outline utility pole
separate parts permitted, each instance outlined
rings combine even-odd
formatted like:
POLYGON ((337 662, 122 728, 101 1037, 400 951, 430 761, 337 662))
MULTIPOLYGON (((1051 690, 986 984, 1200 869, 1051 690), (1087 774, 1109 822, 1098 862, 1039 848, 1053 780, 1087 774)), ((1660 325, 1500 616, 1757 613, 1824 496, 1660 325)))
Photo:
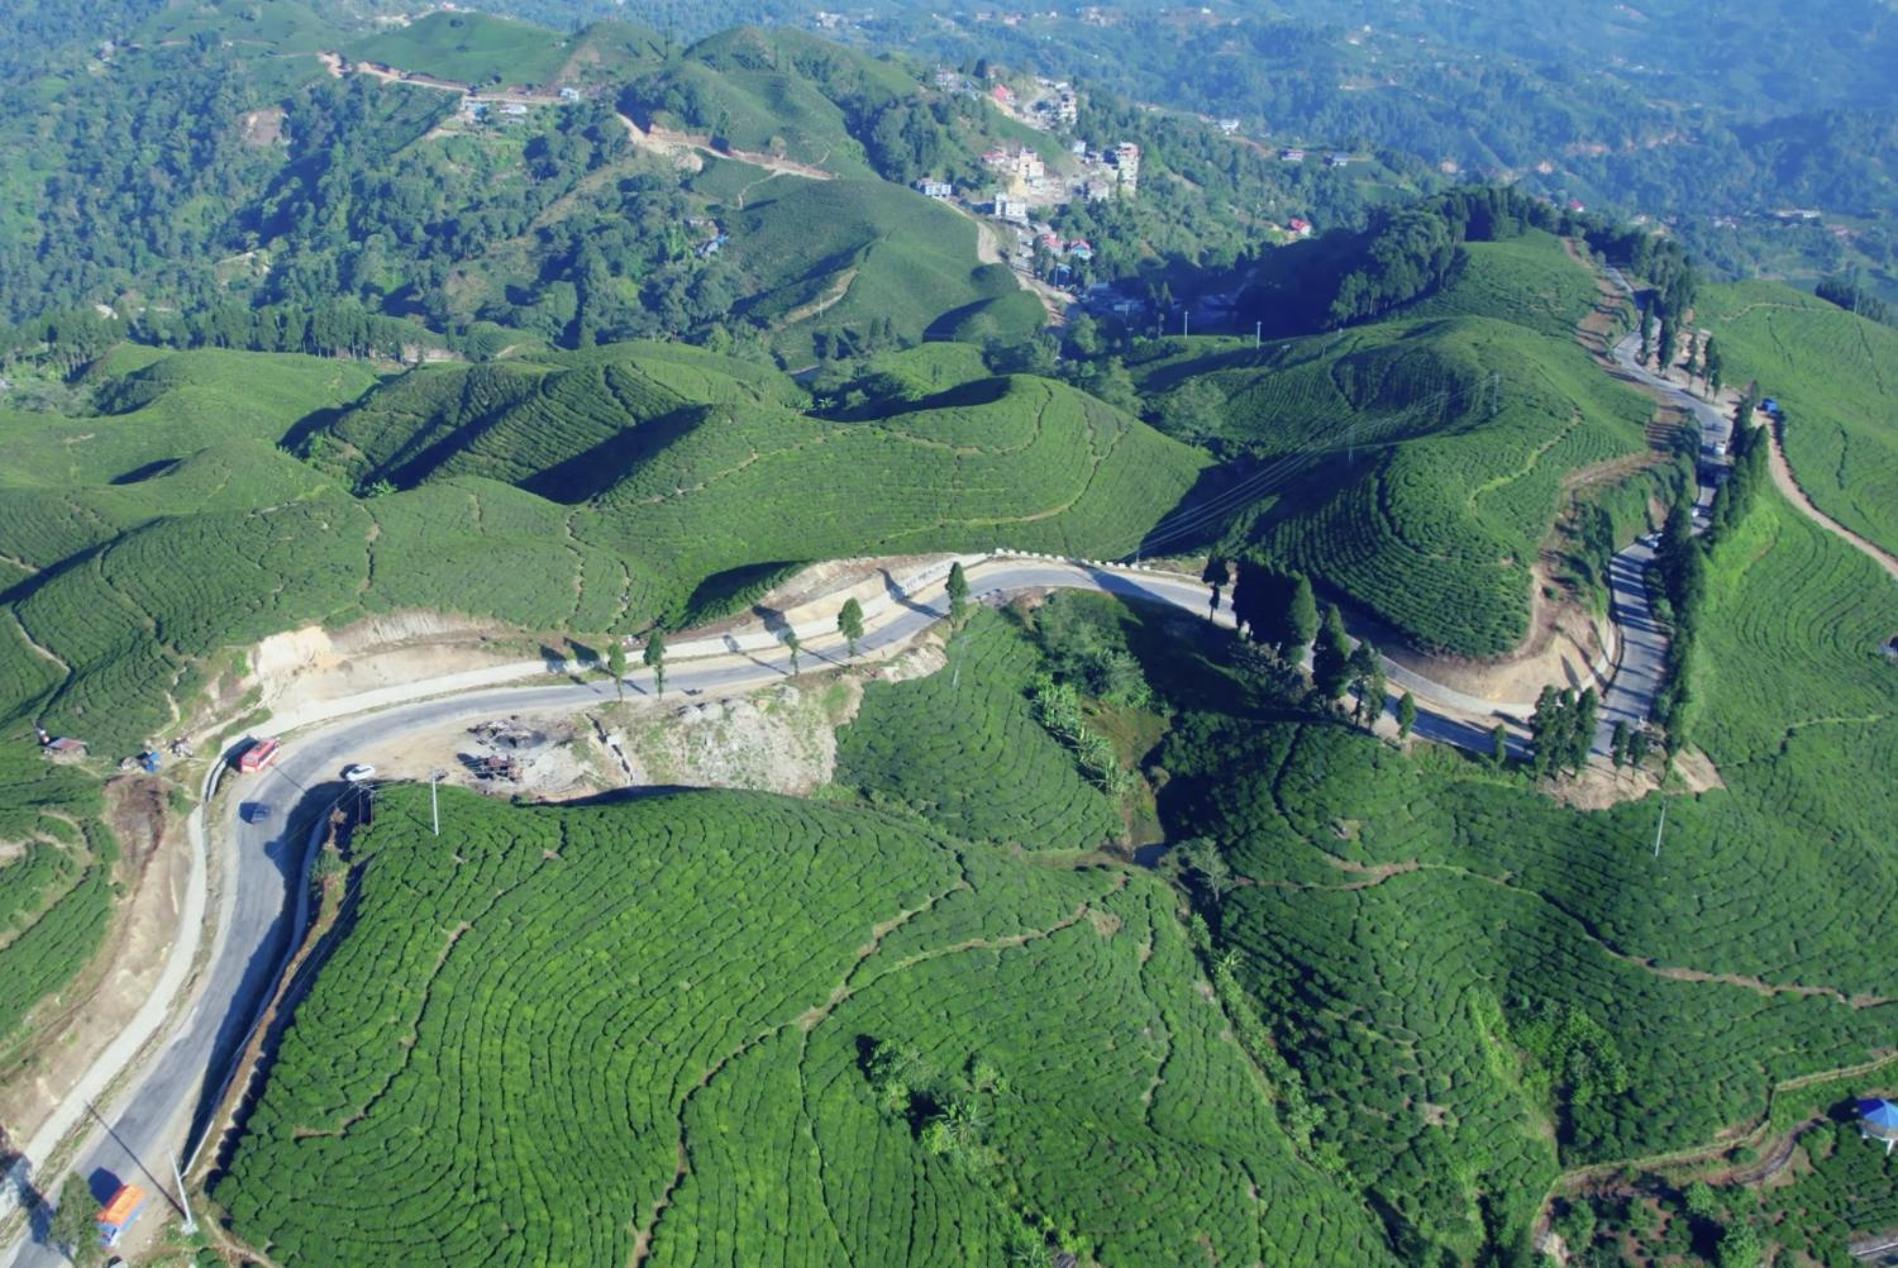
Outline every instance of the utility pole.
POLYGON ((1182 310, 1182 334, 1183 338, 1188 335, 1189 315, 1188 311, 1182 310))
POLYGON ((186 1236, 194 1235, 197 1231, 197 1224, 190 1207, 188 1193, 182 1169, 176 1156, 174 1154, 173 1165, 174 1177, 178 1192, 179 1200, 183 1215, 182 1231, 186 1236))
POLYGON ((1667 808, 1667 804, 1664 800, 1661 809, 1653 850, 1653 858, 1658 859, 1661 845, 1662 835, 1664 828, 1667 808))
POLYGON ((1255 321, 1255 350, 1260 348, 1262 341, 1262 320, 1255 321))
POLYGON ((437 790, 439 782, 446 772, 437 770, 432 773, 430 785, 431 793, 431 812, 433 833, 437 838, 440 834, 438 798, 437 790))

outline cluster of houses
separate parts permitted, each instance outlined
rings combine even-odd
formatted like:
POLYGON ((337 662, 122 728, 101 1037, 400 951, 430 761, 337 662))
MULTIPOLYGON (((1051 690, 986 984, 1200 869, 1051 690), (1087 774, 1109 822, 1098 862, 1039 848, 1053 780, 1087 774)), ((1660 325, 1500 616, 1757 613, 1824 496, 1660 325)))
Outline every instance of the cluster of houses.
POLYGON ((1094 251, 1090 243, 1085 239, 1064 240, 1051 228, 1045 228, 1037 236, 1034 242, 1037 246, 1055 256, 1068 260, 1087 261, 1093 259, 1094 251))
POLYGON ((1040 182, 1046 177, 1046 164, 1041 155, 1031 147, 1023 145, 1012 148, 991 148, 982 155, 982 163, 1005 179, 1028 183, 1040 182))
MULTIPOLYGON (((1079 177, 1065 182, 1049 172, 1047 160, 1031 146, 997 147, 982 155, 983 164, 999 178, 999 184, 989 203, 990 215, 1015 223, 1026 223, 1032 207, 1059 205, 1078 197, 1097 202, 1117 195, 1130 197, 1137 193, 1141 160, 1140 146, 1126 141, 1104 151, 1091 151, 1084 142, 1074 141, 1069 150, 1081 168, 1079 177)), ((928 197, 952 198, 954 192, 945 182, 926 180, 917 182, 915 187, 928 197)))

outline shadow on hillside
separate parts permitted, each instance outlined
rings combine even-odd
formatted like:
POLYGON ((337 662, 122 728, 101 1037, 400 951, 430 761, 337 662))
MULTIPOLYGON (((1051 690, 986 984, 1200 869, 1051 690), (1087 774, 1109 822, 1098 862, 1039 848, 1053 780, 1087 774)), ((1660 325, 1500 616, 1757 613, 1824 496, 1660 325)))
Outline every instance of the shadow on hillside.
POLYGON ((723 420, 730 416, 731 407, 689 405, 622 429, 595 445, 520 481, 520 487, 541 497, 566 504, 577 504, 602 494, 625 478, 633 468, 715 418, 723 420))
POLYGON ((278 441, 280 447, 292 453, 304 453, 312 437, 326 431, 361 402, 318 410, 306 415, 292 424, 278 441))
POLYGON ((122 473, 110 479, 109 484, 116 486, 126 486, 141 483, 168 473, 180 465, 181 459, 158 459, 122 473))
POLYGON ((711 791, 704 787, 688 785, 664 784, 631 787, 611 790, 590 796, 546 804, 564 810, 575 808, 609 806, 644 800, 659 797, 711 791))
POLYGON ((1208 467, 1200 472, 1191 486, 1142 538, 1135 553, 1143 556, 1191 554, 1196 548, 1216 541, 1234 518, 1249 511, 1255 499, 1245 495, 1245 481, 1256 473, 1257 462, 1245 461, 1208 467))

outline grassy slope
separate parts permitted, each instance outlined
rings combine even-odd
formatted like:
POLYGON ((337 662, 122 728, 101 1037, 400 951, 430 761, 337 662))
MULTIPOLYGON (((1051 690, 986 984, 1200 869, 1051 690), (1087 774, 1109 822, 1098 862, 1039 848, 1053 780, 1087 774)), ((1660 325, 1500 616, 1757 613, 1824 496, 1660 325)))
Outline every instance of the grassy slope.
POLYGON ((1328 1112, 1323 1134, 1341 1144, 1354 1170, 1430 1236, 1470 1248, 1480 1240, 1479 1198, 1518 1224, 1558 1168, 1697 1145, 1760 1114, 1772 1081, 1851 1064, 1886 1046, 1898 1011, 1898 939, 1887 916, 1898 897, 1898 863, 1884 843, 1894 806, 1887 773, 1898 751, 1898 678, 1876 648, 1898 624, 1898 596, 1869 563, 1770 497, 1714 559, 1701 655, 1702 738, 1727 787, 1671 801, 1661 857, 1653 857, 1655 801, 1579 814, 1461 759, 1413 762, 1342 729, 1254 721, 1231 693, 1200 696, 1195 705, 1233 714, 1185 726, 1160 760, 1174 777, 1169 814, 1178 831, 1215 836, 1238 872, 1262 883, 1234 891, 1222 907, 1219 934, 1247 956, 1250 984, 1328 1112), (1582 1099, 1518 1061, 1539 1008, 1575 1010, 1610 1033, 1626 1088, 1597 1082, 1582 1099))
POLYGON ((1730 383, 1758 379, 1764 395, 1777 398, 1787 413, 1785 436, 1789 460, 1803 488, 1821 510, 1890 551, 1898 551, 1898 330, 1862 319, 1817 298, 1780 285, 1762 282, 1705 288, 1695 315, 1720 345, 1730 383))
POLYGON ((369 862, 352 925, 301 1007, 229 1173, 214 1190, 243 1237, 299 1262, 340 1263, 379 1259, 624 1262, 664 1192, 672 1196, 649 1241, 656 1262, 991 1263, 1014 1222, 1009 1205, 1082 1239, 1106 1262, 1175 1262, 1203 1252, 1242 1262, 1368 1263, 1382 1258, 1368 1217, 1333 1184, 1295 1158, 1216 1007, 1193 988, 1197 973, 1167 891, 1146 878, 1036 868, 978 847, 954 847, 868 811, 825 810, 752 794, 695 793, 589 809, 522 810, 456 794, 446 804, 459 864, 427 837, 413 792, 398 792, 361 848, 369 862), (915 1130, 952 1095, 964 1095, 983 1118, 981 1160, 963 1163, 925 1148, 915 1130), (923 1066, 898 1102, 880 1101, 863 1068, 866 1043, 912 1044, 923 1066), (1006 1079, 1006 1091, 952 1090, 981 1064, 1006 1079), (681 1147, 691 1169, 672 1187, 681 1147), (409 1161, 391 1174, 390 1149, 409 1161))
POLYGON ((858 790, 878 805, 912 810, 966 838, 1039 849, 1091 849, 1120 835, 1121 827, 1108 799, 1079 775, 1074 758, 1035 721, 1025 691, 1038 659, 1032 645, 1002 617, 981 610, 948 645, 950 667, 915 681, 867 686, 858 718, 838 738, 838 783, 858 790))
POLYGON ((1555 515, 1563 477, 1585 465, 1641 451, 1649 406, 1640 396, 1611 384, 1573 342, 1487 315, 1384 322, 1331 335, 1160 361, 1141 371, 1149 391, 1189 393, 1206 403, 1216 437, 1268 460, 1302 452, 1316 470, 1261 491, 1275 500, 1257 507, 1243 534, 1266 552, 1366 606, 1417 643, 1477 657, 1507 650, 1527 633, 1531 565, 1555 515))
POLYGON ((797 311, 832 301, 846 276, 849 287, 825 307, 776 339, 778 350, 795 366, 809 356, 812 334, 849 327, 866 331, 873 320, 885 319, 904 340, 915 341, 944 314, 1016 291, 1008 270, 977 264, 975 223, 920 194, 876 180, 811 181, 780 177, 754 191, 743 211, 731 217, 728 257, 745 281, 741 314, 777 329, 797 311))
POLYGON ((453 81, 475 83, 493 80, 516 84, 545 84, 567 59, 566 42, 556 31, 479 13, 431 13, 406 26, 365 39, 348 51, 356 58, 453 81))
MULTIPOLYGON (((326 413, 368 381, 361 371, 311 359, 180 356, 141 366, 106 392, 142 402, 127 415, 0 424, 0 441, 28 483, 0 483, 0 602, 0 717, 36 711, 114 754, 163 732, 217 650, 302 624, 416 607, 490 617, 535 631, 628 629, 693 608, 693 597, 782 562, 896 550, 988 547, 999 540, 1096 555, 1122 552, 1183 495, 1204 460, 1073 388, 1040 379, 985 380, 869 420, 841 424, 795 412, 804 392, 778 373, 686 348, 632 345, 557 356, 545 364, 422 369, 374 393, 319 434, 320 463, 357 478, 417 478, 419 487, 367 501, 273 446, 304 412, 326 413), (269 372, 248 401, 231 394, 247 363, 269 372), (190 426, 201 405, 219 410, 209 427, 190 426)), ((956 383, 974 368, 931 350, 890 360, 956 383)))

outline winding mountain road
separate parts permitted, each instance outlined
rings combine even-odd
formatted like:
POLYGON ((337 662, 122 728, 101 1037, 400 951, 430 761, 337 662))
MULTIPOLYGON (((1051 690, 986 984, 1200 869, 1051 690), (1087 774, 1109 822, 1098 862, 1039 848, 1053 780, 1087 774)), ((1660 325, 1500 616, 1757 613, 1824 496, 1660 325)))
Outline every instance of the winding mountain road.
MULTIPOLYGON (((524 676, 538 672, 540 683, 468 687, 465 678, 409 683, 400 699, 377 698, 377 711, 317 721, 287 742, 278 763, 258 775, 225 774, 226 787, 197 812, 221 860, 223 884, 208 964, 169 1041, 138 1069, 130 1051, 98 1083, 131 1074, 76 1154, 73 1166, 101 1196, 121 1182, 138 1182, 158 1195, 173 1193, 170 1160, 201 1148, 232 1072, 304 930, 311 823, 346 792, 340 769, 372 742, 380 747, 418 732, 510 714, 580 710, 615 699, 611 681, 547 680, 547 666, 539 662, 514 667, 524 676)), ((967 563, 972 592, 982 599, 1041 589, 1084 589, 1184 610, 1231 628, 1230 607, 1211 608, 1208 587, 1191 577, 1044 558, 1003 555, 967 563)), ((735 693, 781 680, 790 674, 784 649, 728 636, 676 645, 668 664, 668 687, 674 696, 735 693), (677 657, 690 646, 709 653, 687 661, 677 657)), ((940 567, 907 583, 886 580, 887 598, 874 605, 859 654, 880 652, 905 642, 948 614, 940 567)), ((1487 754, 1492 742, 1488 727, 1456 714, 1484 715, 1496 706, 1456 694, 1391 665, 1392 683, 1419 696, 1418 736, 1487 754)), ((799 628, 804 662, 843 663, 843 645, 833 630, 799 628)), ((54 1268, 63 1258, 43 1241, 21 1237, 12 1262, 24 1268, 54 1268)), ((1645 718, 1651 682, 1630 686, 1625 708, 1645 718)), ((651 673, 642 669, 626 677, 629 698, 653 695, 651 673)), ((57 1173, 34 1180, 44 1190, 56 1190, 57 1173)), ((1632 556, 1627 564, 1636 578, 1645 560, 1632 556)), ((53 1144, 43 1141, 27 1155, 42 1156, 53 1144)))

